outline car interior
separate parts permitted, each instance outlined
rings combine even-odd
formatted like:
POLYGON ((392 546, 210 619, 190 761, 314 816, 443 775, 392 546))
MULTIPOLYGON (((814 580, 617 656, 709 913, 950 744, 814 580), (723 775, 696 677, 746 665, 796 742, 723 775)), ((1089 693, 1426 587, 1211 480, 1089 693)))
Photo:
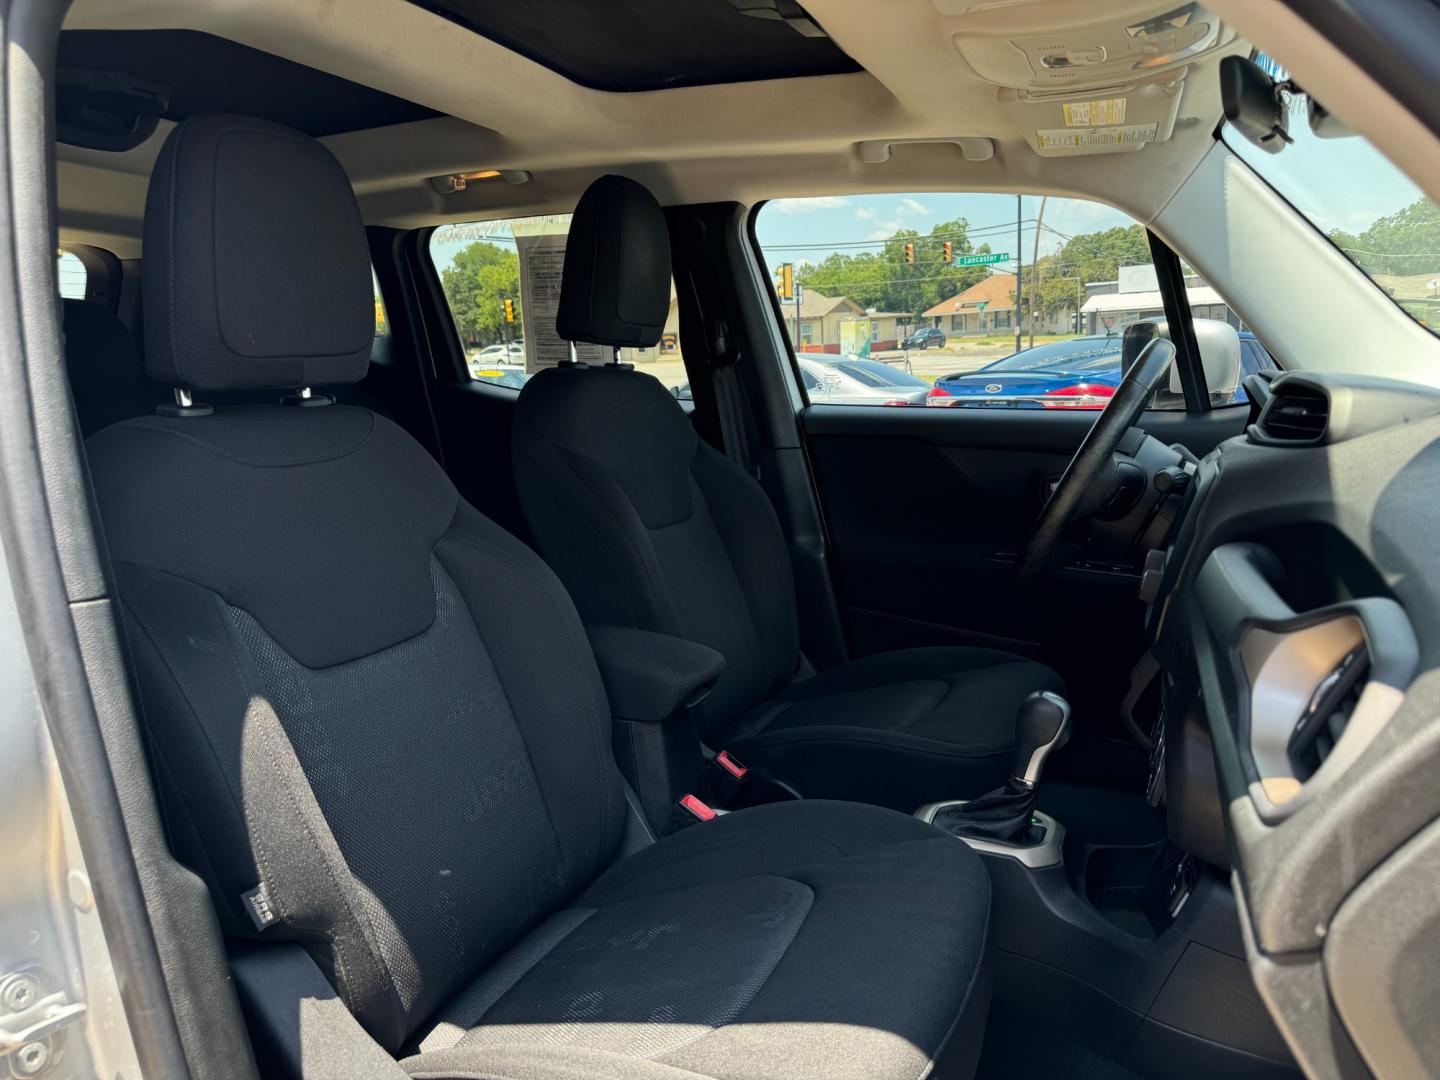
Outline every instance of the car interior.
MULTIPOLYGON (((5 0, 5 341, 0 362, 0 538, 38 701, 71 848, 41 875, 57 930, 0 933, 0 1051, 18 1076, 581 1079, 1408 1077, 1440 1074, 1440 697, 1440 346, 1424 312, 1334 236, 1365 226, 1285 194, 1264 169, 1313 137, 1359 144, 1432 210, 1440 185, 1436 6, 1240 0, 529 0, 5 0), (917 391, 823 401, 789 275, 778 285, 764 214, 831 210, 845 198, 952 193, 1074 199, 1135 223, 1162 311, 1109 330, 1115 377, 1095 399, 1040 408, 995 376, 970 399, 917 391), (452 238, 502 235, 521 268, 484 340, 452 287, 452 238), (1202 274, 1233 316, 1196 314, 1185 290, 1202 274), (683 375, 658 379, 651 359, 683 356, 683 375), (94 908, 88 946, 66 944, 94 908)), ((955 344, 929 325, 893 335, 925 358, 955 344)))

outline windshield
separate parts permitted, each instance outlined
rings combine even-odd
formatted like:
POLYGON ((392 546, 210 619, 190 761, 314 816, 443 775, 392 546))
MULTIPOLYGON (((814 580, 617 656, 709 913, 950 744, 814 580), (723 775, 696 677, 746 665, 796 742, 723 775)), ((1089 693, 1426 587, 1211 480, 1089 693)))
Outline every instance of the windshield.
MULTIPOLYGON (((1276 155, 1255 146, 1227 124, 1221 130, 1226 144, 1353 262, 1395 303, 1434 334, 1440 317, 1440 209, 1362 136, 1321 138, 1312 131, 1308 117, 1309 99, 1305 94, 1289 94, 1288 133, 1292 142, 1276 155)), ((1261 55, 1256 60, 1279 80, 1288 76, 1275 62, 1261 55)))
POLYGON ((1040 346, 1017 353, 997 361, 982 370, 988 371, 1021 371, 1050 370, 1072 372, 1113 368, 1121 350, 1121 338, 1117 335, 1105 337, 1087 337, 1040 346))

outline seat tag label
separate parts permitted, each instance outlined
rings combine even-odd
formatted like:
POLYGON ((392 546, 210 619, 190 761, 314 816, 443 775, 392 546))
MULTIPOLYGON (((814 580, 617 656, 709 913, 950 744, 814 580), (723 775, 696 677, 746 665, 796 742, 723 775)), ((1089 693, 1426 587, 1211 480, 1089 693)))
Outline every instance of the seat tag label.
POLYGON ((255 888, 241 895, 242 900, 249 915, 257 930, 263 931, 279 919, 273 907, 263 881, 255 888))

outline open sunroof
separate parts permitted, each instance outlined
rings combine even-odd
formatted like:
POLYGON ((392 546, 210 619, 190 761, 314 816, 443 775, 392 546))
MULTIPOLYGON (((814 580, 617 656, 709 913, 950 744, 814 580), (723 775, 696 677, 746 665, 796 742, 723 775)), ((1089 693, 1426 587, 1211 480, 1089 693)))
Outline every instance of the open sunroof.
MULTIPOLYGON (((792 0, 614 0, 410 0, 424 8, 460 24, 587 87, 612 91, 642 91, 676 87, 855 72, 860 68, 829 37, 798 34, 794 22, 803 20, 803 10, 792 0), (801 19, 758 18, 740 11, 741 6, 801 19)), ((483 84, 487 73, 480 71, 457 74, 483 84)))
POLYGON ((161 115, 173 120, 204 112, 233 112, 282 123, 316 137, 436 117, 441 113, 348 80, 211 34, 188 30, 68 30, 61 32, 58 59, 62 72, 113 73, 133 77, 162 89, 169 106, 161 115))

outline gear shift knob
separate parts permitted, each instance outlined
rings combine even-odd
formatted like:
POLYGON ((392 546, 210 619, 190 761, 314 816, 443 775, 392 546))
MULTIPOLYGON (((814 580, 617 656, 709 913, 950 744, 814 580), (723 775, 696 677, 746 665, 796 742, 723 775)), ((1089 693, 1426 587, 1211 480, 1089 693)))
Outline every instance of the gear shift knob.
POLYGON ((1045 760, 1052 751, 1064 744, 1069 730, 1070 706, 1064 698, 1052 692, 1037 691, 1029 695, 1022 704, 1017 717, 1017 743, 1011 769, 1011 783, 1028 790, 1033 789, 1039 781, 1045 760))

